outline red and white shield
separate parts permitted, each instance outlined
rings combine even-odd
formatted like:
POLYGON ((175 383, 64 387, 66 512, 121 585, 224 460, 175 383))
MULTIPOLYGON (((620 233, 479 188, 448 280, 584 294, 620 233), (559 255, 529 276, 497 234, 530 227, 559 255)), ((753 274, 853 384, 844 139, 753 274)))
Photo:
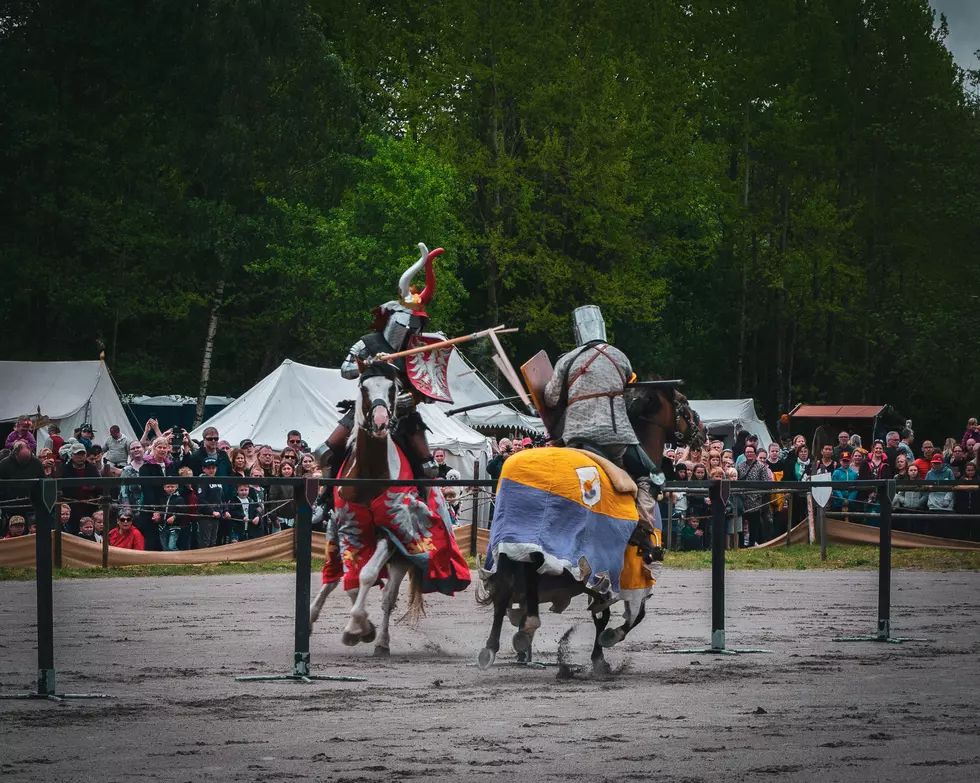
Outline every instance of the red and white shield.
MULTIPOLYGON (((418 353, 405 357, 408 379, 419 392, 435 400, 445 402, 453 402, 448 383, 448 369, 450 357, 455 346, 449 346, 418 353)), ((421 336, 413 336, 409 342, 408 348, 415 348, 444 341, 440 338, 421 336)))

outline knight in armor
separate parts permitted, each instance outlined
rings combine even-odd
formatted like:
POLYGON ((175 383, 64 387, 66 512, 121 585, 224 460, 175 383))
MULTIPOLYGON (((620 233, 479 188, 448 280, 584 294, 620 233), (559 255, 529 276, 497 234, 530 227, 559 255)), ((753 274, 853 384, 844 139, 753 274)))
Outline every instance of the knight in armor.
MULTIPOLYGON (((399 279, 399 297, 374 308, 372 330, 353 345, 341 367, 342 377, 355 380, 360 372, 358 362, 368 362, 380 354, 391 354, 407 349, 412 338, 421 336, 429 322, 426 309, 436 291, 436 280, 433 268, 433 260, 444 252, 441 247, 429 252, 424 244, 419 243, 420 257, 399 279), (425 267, 425 286, 420 293, 412 283, 413 277, 425 267)), ((417 404, 431 401, 407 380, 406 361, 403 357, 392 361, 399 371, 402 391, 396 401, 394 439, 400 443, 417 477, 434 478, 438 476, 438 466, 431 454, 425 434, 427 428, 416 408, 417 404)), ((346 412, 337 427, 318 451, 326 475, 334 476, 339 471, 354 424, 354 405, 345 402, 346 412)))
MULTIPOLYGON (((544 393, 546 406, 561 414, 561 439, 566 446, 588 450, 605 457, 628 473, 637 485, 638 530, 653 531, 655 526, 655 503, 652 493, 651 474, 659 471, 641 447, 628 417, 625 395, 626 386, 635 379, 628 356, 607 341, 605 324, 598 306, 588 305, 576 309, 573 314, 574 333, 577 347, 559 358, 544 393)), ((633 541, 649 552, 652 547, 649 535, 635 535, 633 541)))

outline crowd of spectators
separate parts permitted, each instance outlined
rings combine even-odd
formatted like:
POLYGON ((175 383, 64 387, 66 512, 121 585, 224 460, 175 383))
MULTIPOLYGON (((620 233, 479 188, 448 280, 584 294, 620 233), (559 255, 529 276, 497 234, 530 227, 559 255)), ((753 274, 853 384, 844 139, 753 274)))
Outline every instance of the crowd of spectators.
MULTIPOLYGON (((149 419, 139 440, 130 441, 116 425, 111 426, 105 440, 100 443, 90 423, 80 427, 68 441, 63 440, 57 427, 48 427, 48 439, 38 445, 32 433, 30 417, 21 417, 0 453, 0 477, 15 479, 54 477, 86 479, 116 477, 132 480, 110 491, 96 485, 60 486, 59 505, 55 515, 62 532, 101 543, 105 531, 104 506, 110 509, 109 545, 131 549, 173 551, 212 547, 261 537, 292 527, 297 513, 293 485, 259 486, 254 479, 269 477, 322 477, 322 466, 297 429, 286 433, 284 445, 257 444, 245 438, 234 447, 212 427, 203 430, 201 441, 196 443, 180 428, 161 432, 157 420, 149 419), (174 477, 173 483, 153 486, 140 483, 145 477, 174 477), (213 483, 214 477, 241 477, 241 483, 213 483)), ((33 502, 29 490, 10 485, 0 488, 0 538, 11 538, 34 533, 33 502)), ((460 480, 460 474, 446 463, 446 452, 437 448, 433 456, 445 481, 460 480)), ((460 505, 457 489, 449 486, 443 493, 453 515, 460 505)), ((322 529, 323 513, 314 517, 322 529)), ((317 502, 324 505, 326 489, 317 502)))
MULTIPOLYGON (((960 439, 948 438, 939 449, 933 441, 925 440, 917 447, 912 430, 892 431, 866 448, 859 435, 841 430, 835 443, 819 443, 819 453, 813 455, 804 435, 797 435, 789 442, 761 448, 757 436, 742 431, 731 449, 714 439, 703 449, 666 449, 663 468, 670 482, 700 481, 723 478, 761 482, 808 481, 813 475, 830 474, 832 481, 868 481, 894 478, 901 484, 953 481, 976 482, 980 463, 980 428, 972 417, 960 439)), ((964 540, 980 540, 980 486, 973 482, 957 486, 907 489, 897 492, 892 505, 896 512, 922 512, 916 519, 895 518, 892 526, 897 530, 964 540), (964 517, 979 516, 976 522, 964 517)), ((807 518, 813 512, 809 493, 758 492, 732 494, 726 506, 727 548, 758 546, 807 518)), ((661 504, 662 516, 669 520, 674 546, 683 549, 705 549, 710 547, 711 500, 704 492, 669 492, 661 504)), ((827 509, 843 514, 849 521, 876 526, 877 517, 846 516, 854 513, 878 514, 881 500, 875 490, 834 489, 827 509)))
MULTIPOLYGON (((321 466, 298 430, 287 432, 284 445, 255 444, 248 438, 233 446, 212 427, 203 431, 201 442, 193 442, 183 429, 160 431, 157 422, 150 418, 139 440, 129 441, 115 425, 100 443, 90 424, 83 425, 66 442, 56 427, 49 427, 46 440, 36 443, 28 416, 20 419, 0 452, 0 479, 121 477, 130 480, 109 495, 95 485, 62 486, 57 518, 63 532, 101 543, 106 526, 102 508, 110 507, 109 545, 128 548, 172 551, 209 547, 259 538, 292 526, 297 512, 293 486, 261 487, 255 478, 322 476, 321 466), (139 478, 172 476, 175 481, 159 486, 142 485, 139 478), (210 483, 214 477, 240 477, 240 483, 210 483)), ((820 454, 813 455, 803 435, 761 449, 756 436, 742 431, 731 449, 712 439, 704 449, 667 448, 661 468, 672 483, 723 478, 761 482, 801 481, 815 474, 829 474, 836 481, 896 478, 902 483, 964 480, 957 488, 902 489, 892 501, 896 512, 922 512, 920 519, 895 519, 895 529, 954 538, 980 540, 980 526, 965 517, 980 515, 980 487, 976 483, 980 461, 980 428, 972 418, 960 440, 947 439, 939 449, 930 439, 917 446, 913 431, 893 431, 866 449, 858 435, 841 431, 835 444, 820 444, 820 454)), ((759 546, 812 513, 808 493, 760 492, 733 493, 726 506, 728 548, 759 546)), ((664 493, 660 510, 676 547, 694 549, 710 548, 711 499, 702 491, 664 493)), ((0 534, 8 539, 34 532, 33 498, 8 484, 0 490, 0 534)), ((881 505, 875 491, 835 489, 828 509, 845 513, 878 511, 881 505)), ((486 470, 497 481, 505 460, 514 454, 543 444, 526 437, 500 440, 486 470)), ((461 475, 447 464, 444 450, 434 451, 441 479, 458 482, 461 475)), ((450 486, 443 491, 453 513, 459 513, 460 490, 450 486)), ((866 524, 877 524, 874 518, 851 518, 866 524)), ((322 525, 323 514, 313 516, 322 525)))

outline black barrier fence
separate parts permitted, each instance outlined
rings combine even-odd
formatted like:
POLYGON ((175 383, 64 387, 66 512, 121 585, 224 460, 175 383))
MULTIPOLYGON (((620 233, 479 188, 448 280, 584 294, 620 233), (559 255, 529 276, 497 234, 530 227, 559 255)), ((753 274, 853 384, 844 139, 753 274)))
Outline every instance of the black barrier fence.
MULTIPOLYGON (((105 694, 58 693, 54 656, 52 534, 55 524, 52 512, 59 499, 59 488, 82 486, 111 488, 137 483, 143 486, 161 486, 174 483, 204 483, 197 477, 162 476, 133 479, 111 478, 78 478, 11 480, 0 481, 0 489, 12 489, 17 486, 31 499, 37 524, 36 547, 38 622, 38 674, 36 691, 3 698, 36 698, 49 699, 101 697, 105 694)), ((322 487, 368 485, 376 487, 407 486, 450 486, 447 482, 438 479, 406 481, 402 480, 295 478, 256 478, 249 478, 247 483, 263 486, 292 485, 297 503, 296 542, 296 588, 293 665, 290 673, 246 678, 251 679, 286 679, 307 682, 317 679, 354 679, 311 674, 309 613, 312 547, 312 505, 322 487)), ((727 648, 725 636, 725 506, 732 493, 757 492, 808 492, 815 486, 809 482, 704 481, 664 485, 663 491, 708 491, 712 500, 712 622, 710 646, 699 650, 682 651, 721 654, 764 651, 727 648)), ((911 641, 890 636, 891 546, 892 501, 897 490, 954 489, 971 483, 960 481, 903 484, 887 481, 826 482, 821 485, 833 489, 868 489, 880 492, 879 563, 879 590, 876 634, 867 636, 839 637, 839 641, 866 640, 884 642, 911 641)), ((452 481, 454 487, 493 487, 494 481, 473 479, 452 481)), ((244 484, 242 477, 208 477, 207 484, 244 484)))
MULTIPOLYGON (((366 678, 311 674, 310 615, 312 552, 312 526, 313 504, 322 489, 343 486, 403 487, 493 487, 494 481, 477 479, 448 481, 438 479, 402 480, 297 478, 205 477, 158 476, 131 478, 61 478, 0 480, 0 493, 30 500, 36 525, 35 548, 38 643, 38 670, 36 691, 17 694, 0 694, 0 698, 46 699, 55 701, 83 698, 105 698, 106 694, 58 692, 54 657, 53 548, 53 533, 56 528, 53 510, 61 500, 60 489, 76 487, 103 488, 107 490, 124 486, 161 487, 168 484, 210 484, 237 485, 245 483, 264 487, 293 486, 297 512, 294 530, 296 586, 293 663, 291 672, 284 674, 245 676, 242 680, 289 680, 305 682, 321 680, 362 681, 366 678)), ((471 549, 476 545, 476 516, 474 512, 471 533, 471 549)), ((107 513, 103 539, 108 540, 110 519, 107 513)))

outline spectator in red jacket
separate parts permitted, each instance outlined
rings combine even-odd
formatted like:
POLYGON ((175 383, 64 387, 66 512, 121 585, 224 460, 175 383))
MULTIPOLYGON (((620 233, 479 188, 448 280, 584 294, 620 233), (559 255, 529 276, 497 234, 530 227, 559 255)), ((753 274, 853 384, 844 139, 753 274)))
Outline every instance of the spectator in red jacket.
POLYGON ((133 515, 131 509, 125 508, 118 513, 118 526, 109 532, 109 544, 114 547, 141 551, 145 549, 144 537, 133 525, 133 515))

